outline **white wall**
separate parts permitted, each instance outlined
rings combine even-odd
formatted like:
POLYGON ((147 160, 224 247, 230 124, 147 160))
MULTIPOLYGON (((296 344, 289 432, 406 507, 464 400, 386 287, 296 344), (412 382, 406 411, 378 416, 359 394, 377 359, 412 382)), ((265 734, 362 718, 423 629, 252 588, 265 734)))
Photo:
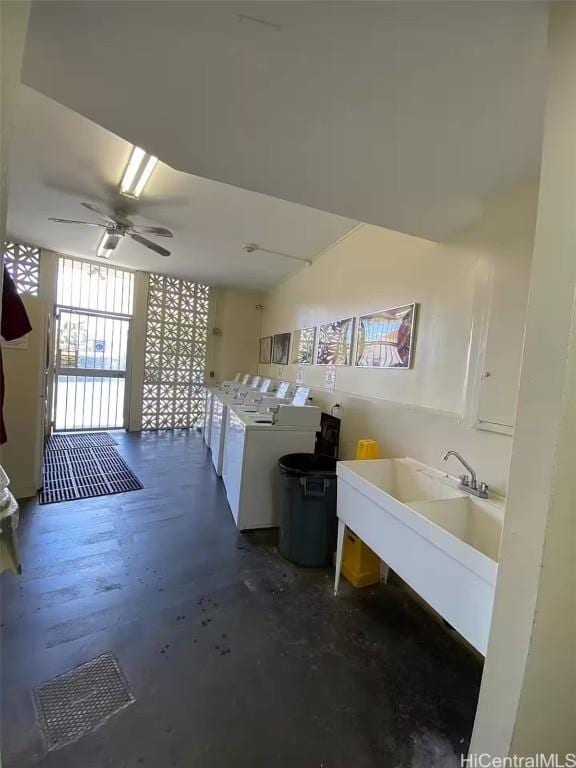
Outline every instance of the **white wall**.
POLYGON ((576 134, 576 3, 555 3, 550 16, 549 93, 544 135, 541 183, 522 368, 501 558, 492 626, 471 750, 495 755, 549 753, 559 753, 559 765, 563 764, 564 753, 576 753, 576 257, 576 218, 573 211, 576 198, 575 138, 576 134))
MULTIPOLYGON (((441 456, 449 448, 460 450, 477 469, 480 477, 501 493, 506 490, 511 444, 510 437, 474 429, 464 419, 469 407, 470 377, 481 359, 487 329, 479 334, 476 324, 488 315, 492 287, 501 297, 509 287, 510 303, 506 310, 516 330, 507 341, 517 366, 494 371, 505 391, 516 390, 535 217, 536 189, 523 186, 490 202, 479 225, 444 243, 436 243, 371 226, 362 226, 318 258, 310 268, 304 269, 265 296, 262 335, 290 331, 368 312, 413 302, 421 304, 413 370, 375 370, 346 367, 337 368, 335 393, 323 390, 325 368, 318 366, 304 366, 304 382, 312 385, 315 402, 327 408, 337 401, 342 404, 342 456, 353 457, 356 441, 364 436, 378 439, 384 456, 409 455, 436 466, 442 466, 441 456), (498 260, 514 260, 515 270, 495 270, 498 260), (522 263, 523 290, 517 291, 518 263, 522 263), (514 275, 509 286, 502 283, 510 274, 514 275)), ((259 366, 259 372, 278 377, 277 366, 259 366)), ((281 373, 288 378, 295 379, 296 366, 287 366, 281 373)))
POLYGON ((262 310, 255 308, 263 303, 263 295, 259 292, 228 288, 213 288, 212 293, 212 307, 209 331, 209 345, 207 367, 207 381, 218 381, 230 378, 238 371, 250 373, 257 369, 259 341, 262 317, 262 310), (220 331, 219 335, 212 335, 211 328, 216 328, 220 331))
POLYGON ((10 479, 11 489, 16 498, 34 496, 40 485, 40 464, 42 441, 42 421, 44 372, 42 366, 46 347, 45 343, 46 321, 46 304, 42 299, 24 294, 22 298, 33 330, 23 338, 22 346, 2 349, 5 384, 4 417, 8 439, 2 447, 2 463, 10 479))
MULTIPOLYGON (((30 9, 30 2, 22 0, 18 2, 3 2, 0 6, 0 96, 1 100, 0 111, 0 243, 4 243, 6 236, 7 196, 8 192, 8 160, 17 86, 20 81, 20 73, 30 9)), ((13 480, 12 489, 15 493, 29 493, 28 483, 34 475, 33 469, 31 475, 19 473, 17 455, 13 445, 0 447, 0 459, 13 480), (18 475, 17 482, 22 484, 22 488, 15 487, 14 473, 18 475)), ((0 304, 3 272, 0 269, 0 304)), ((16 425, 12 418, 12 429, 16 425)), ((35 445, 33 440, 29 445, 35 445)))
POLYGON ((9 142, 14 118, 17 87, 20 81, 21 68, 31 3, 27 0, 19 0, 10 2, 1 2, 0 7, 0 94, 1 101, 0 112, 0 242, 4 244, 7 210, 9 142))

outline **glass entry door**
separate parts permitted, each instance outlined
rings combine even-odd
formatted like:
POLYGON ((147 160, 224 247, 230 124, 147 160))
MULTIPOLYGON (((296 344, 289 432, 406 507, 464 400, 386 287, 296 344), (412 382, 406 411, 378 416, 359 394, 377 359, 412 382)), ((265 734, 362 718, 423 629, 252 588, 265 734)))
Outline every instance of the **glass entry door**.
POLYGON ((126 378, 128 342, 131 318, 117 314, 57 307, 55 335, 55 389, 53 403, 53 426, 55 430, 86 430, 124 428, 126 420, 126 378))

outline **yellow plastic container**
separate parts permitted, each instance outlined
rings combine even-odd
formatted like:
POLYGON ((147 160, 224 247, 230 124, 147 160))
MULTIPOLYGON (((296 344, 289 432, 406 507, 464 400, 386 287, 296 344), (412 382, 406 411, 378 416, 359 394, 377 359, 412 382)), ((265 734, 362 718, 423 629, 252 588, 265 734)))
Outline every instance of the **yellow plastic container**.
POLYGON ((379 446, 376 441, 369 439, 358 440, 355 459, 357 460, 378 459, 379 457, 379 446))
POLYGON ((380 579, 380 560, 376 554, 359 538, 351 531, 347 529, 345 533, 341 573, 354 587, 360 588, 379 583, 380 579))
MULTIPOLYGON (((380 561, 377 555, 359 538, 351 531, 347 529, 345 533, 341 573, 354 587, 359 588, 379 583, 380 579, 380 561)), ((379 447, 376 441, 369 439, 358 440, 356 451, 356 460, 379 459, 379 447)))

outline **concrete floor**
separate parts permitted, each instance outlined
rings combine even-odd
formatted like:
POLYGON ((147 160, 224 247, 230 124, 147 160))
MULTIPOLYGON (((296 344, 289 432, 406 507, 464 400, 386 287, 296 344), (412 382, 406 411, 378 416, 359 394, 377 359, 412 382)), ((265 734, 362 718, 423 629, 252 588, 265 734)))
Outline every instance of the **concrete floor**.
POLYGON ((21 527, 23 576, 2 575, 2 743, 4 768, 121 768, 148 766, 155 768, 375 768, 447 768, 460 765, 459 754, 468 747, 482 670, 480 664, 396 585, 356 591, 344 583, 340 598, 332 598, 332 570, 305 570, 289 564, 276 552, 272 531, 242 536, 235 529, 221 482, 217 480, 201 438, 194 432, 119 434, 120 450, 145 486, 142 491, 41 507, 34 503, 23 505, 21 527), (115 653, 137 700, 90 735, 47 755, 34 717, 31 688, 108 650, 115 653))

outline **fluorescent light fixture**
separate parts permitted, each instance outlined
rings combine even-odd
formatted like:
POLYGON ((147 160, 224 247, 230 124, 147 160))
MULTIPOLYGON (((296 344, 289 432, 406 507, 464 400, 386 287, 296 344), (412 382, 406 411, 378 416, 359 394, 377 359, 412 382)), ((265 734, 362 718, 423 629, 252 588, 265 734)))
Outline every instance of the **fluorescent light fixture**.
POLYGON ((142 194, 143 190, 151 175, 159 159, 148 153, 140 147, 134 146, 129 160, 120 183, 120 193, 128 197, 137 198, 142 194))
POLYGON ((105 231, 102 237, 97 250, 97 257, 110 258, 112 252, 117 246, 121 236, 113 232, 105 231))

